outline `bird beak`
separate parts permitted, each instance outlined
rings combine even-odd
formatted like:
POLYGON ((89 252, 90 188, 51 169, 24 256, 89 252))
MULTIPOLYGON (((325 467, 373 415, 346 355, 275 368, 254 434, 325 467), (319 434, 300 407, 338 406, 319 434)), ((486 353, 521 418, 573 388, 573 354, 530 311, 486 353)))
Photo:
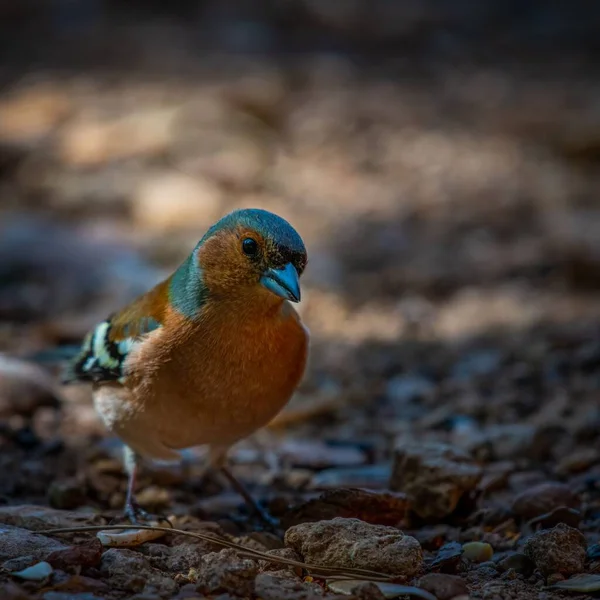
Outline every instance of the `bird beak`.
POLYGON ((260 281, 263 286, 271 292, 280 297, 295 302, 300 302, 301 295, 298 272, 291 262, 281 269, 277 269, 271 268, 266 270, 261 277, 260 281))

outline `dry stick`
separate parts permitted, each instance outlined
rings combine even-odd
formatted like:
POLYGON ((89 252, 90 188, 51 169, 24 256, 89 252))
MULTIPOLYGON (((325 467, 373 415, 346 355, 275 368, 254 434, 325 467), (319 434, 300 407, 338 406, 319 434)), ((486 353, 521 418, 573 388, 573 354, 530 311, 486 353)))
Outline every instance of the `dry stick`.
POLYGON ((86 526, 35 531, 35 533, 45 535, 113 530, 141 529, 159 531, 167 533, 175 533, 214 543, 218 545, 235 549, 241 557, 258 558, 267 561, 302 568, 310 572, 319 573, 323 576, 333 575, 337 579, 362 579, 369 581, 392 582, 395 578, 389 575, 364 569, 326 567, 315 565, 271 555, 261 551, 245 547, 225 539, 203 534, 167 527, 137 525, 133 528, 129 525, 110 525, 106 526, 86 526))

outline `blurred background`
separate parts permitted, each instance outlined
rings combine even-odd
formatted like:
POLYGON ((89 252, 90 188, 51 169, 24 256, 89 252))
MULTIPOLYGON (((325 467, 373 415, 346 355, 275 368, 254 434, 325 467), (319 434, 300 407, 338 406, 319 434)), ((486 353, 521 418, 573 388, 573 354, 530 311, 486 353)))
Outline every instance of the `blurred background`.
MULTIPOLYGON (((479 460, 485 472, 503 474, 497 489, 500 506, 529 484, 556 479, 586 491, 600 472, 599 427, 600 206, 598 202, 600 150, 600 6, 594 1, 511 0, 173 0, 168 2, 129 0, 0 0, 0 350, 11 356, 78 339, 100 319, 168 274, 216 219, 236 207, 262 207, 286 217, 304 237, 310 255, 300 310, 313 335, 311 366, 298 395, 271 427, 233 454, 240 471, 263 483, 268 472, 253 459, 271 450, 286 466, 269 493, 363 485, 376 489, 389 487, 395 445, 412 440, 449 442, 479 460)), ((4 393, 0 494, 3 502, 48 502, 60 508, 88 504, 100 509, 119 507, 125 480, 105 466, 114 449, 92 411, 87 388, 32 389, 31 379, 6 359, 4 393), (63 414, 57 435, 47 393, 62 397, 63 414)), ((175 485, 155 481, 148 505, 188 510, 216 492, 195 489, 188 479, 175 485)))

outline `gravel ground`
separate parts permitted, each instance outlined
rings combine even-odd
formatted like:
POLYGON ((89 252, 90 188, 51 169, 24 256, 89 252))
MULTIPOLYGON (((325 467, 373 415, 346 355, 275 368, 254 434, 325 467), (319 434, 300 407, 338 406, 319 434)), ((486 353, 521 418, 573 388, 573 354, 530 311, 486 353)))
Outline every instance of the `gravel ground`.
POLYGON ((597 199, 600 152, 600 90, 597 77, 597 20, 585 3, 525 2, 519 11, 505 3, 418 2, 278 3, 182 3, 152 17, 137 4, 90 2, 78 11, 34 0, 17 4, 1 2, 0 191, 0 594, 5 599, 77 600, 138 598, 382 599, 420 593, 424 599, 551 600, 572 594, 588 599, 600 590, 600 208, 597 199), (218 537, 221 542, 170 534, 131 548, 103 546, 93 532, 47 536, 35 532, 58 526, 108 525, 118 517, 126 489, 118 441, 107 437, 92 409, 88 387, 60 387, 52 373, 15 358, 51 345, 76 341, 101 318, 151 286, 178 264, 210 224, 232 208, 266 207, 290 220, 304 237, 310 254, 300 311, 313 336, 309 372, 291 403, 266 429, 233 449, 233 470, 281 523, 275 532, 265 531, 223 481, 202 479, 202 452, 189 452, 183 466, 146 468, 140 480, 142 506, 169 515, 177 529, 218 537), (388 584, 335 582, 325 572, 288 564, 292 560, 332 569, 367 568, 393 577, 388 584))

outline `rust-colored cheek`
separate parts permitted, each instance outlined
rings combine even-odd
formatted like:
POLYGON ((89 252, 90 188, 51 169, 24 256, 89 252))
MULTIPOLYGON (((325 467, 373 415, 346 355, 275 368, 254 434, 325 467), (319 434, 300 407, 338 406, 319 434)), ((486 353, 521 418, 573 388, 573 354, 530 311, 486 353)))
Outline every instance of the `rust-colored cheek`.
POLYGON ((222 232, 207 240, 199 250, 197 259, 201 268, 205 285, 210 291, 233 291, 238 287, 253 283, 258 280, 259 274, 256 267, 240 250, 240 239, 236 233, 230 232, 222 232))

